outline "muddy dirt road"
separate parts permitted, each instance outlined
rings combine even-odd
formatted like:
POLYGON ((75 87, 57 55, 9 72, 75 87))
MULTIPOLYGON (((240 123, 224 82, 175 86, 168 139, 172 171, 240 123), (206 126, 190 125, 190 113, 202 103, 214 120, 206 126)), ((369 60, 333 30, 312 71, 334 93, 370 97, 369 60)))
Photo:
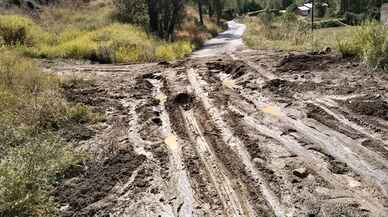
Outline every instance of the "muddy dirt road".
POLYGON ((95 84, 71 87, 67 92, 68 96, 88 104, 107 114, 107 121, 90 127, 97 134, 93 138, 80 142, 80 147, 94 154, 96 159, 85 163, 81 170, 71 172, 55 192, 64 216, 183 217, 260 217, 362 217, 387 217, 388 211, 388 75, 369 71, 361 64, 341 59, 334 55, 311 55, 300 53, 287 53, 268 50, 253 51, 241 48, 241 36, 245 26, 230 22, 232 29, 209 43, 205 50, 196 52, 192 57, 173 63, 113 66, 109 65, 65 65, 52 68, 52 70, 67 74, 75 73, 95 80, 95 84))

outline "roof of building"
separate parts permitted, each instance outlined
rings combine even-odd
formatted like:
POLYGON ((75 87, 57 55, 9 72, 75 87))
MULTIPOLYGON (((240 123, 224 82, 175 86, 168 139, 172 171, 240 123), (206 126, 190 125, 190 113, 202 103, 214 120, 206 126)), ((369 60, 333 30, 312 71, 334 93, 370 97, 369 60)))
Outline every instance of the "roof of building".
MULTIPOLYGON (((302 6, 299 6, 298 9, 303 11, 307 11, 311 9, 312 9, 312 3, 306 3, 302 6)), ((328 4, 326 3, 322 3, 322 6, 327 7, 328 7, 328 4)))
POLYGON ((305 6, 301 6, 297 8, 300 10, 303 11, 309 11, 311 8, 305 6))

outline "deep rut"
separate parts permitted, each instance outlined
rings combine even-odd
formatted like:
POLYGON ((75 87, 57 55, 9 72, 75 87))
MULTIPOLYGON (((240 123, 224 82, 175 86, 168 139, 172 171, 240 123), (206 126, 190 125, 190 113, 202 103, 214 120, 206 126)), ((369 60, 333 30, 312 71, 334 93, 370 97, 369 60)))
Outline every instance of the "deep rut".
MULTIPOLYGON (((133 156, 141 156, 142 163, 115 184, 105 197, 87 207, 104 207, 91 216, 101 216, 104 212, 110 216, 155 217, 313 217, 345 216, 350 217, 388 217, 388 158, 386 120, 377 116, 372 123, 354 114, 350 108, 345 107, 343 101, 367 95, 360 90, 352 95, 328 95, 310 87, 302 91, 297 88, 284 90, 288 84, 294 84, 284 75, 276 72, 272 65, 265 67, 242 55, 189 59, 168 65, 102 66, 63 67, 60 71, 64 73, 74 72, 95 75, 97 86, 105 88, 109 94, 104 98, 115 106, 109 108, 107 125, 99 132, 100 137, 115 135, 115 130, 120 132, 120 138, 104 138, 97 144, 90 142, 87 148, 102 154, 108 149, 118 146, 115 141, 133 156), (109 200, 109 206, 104 203, 109 200)), ((370 112, 379 116, 382 112, 370 112)))

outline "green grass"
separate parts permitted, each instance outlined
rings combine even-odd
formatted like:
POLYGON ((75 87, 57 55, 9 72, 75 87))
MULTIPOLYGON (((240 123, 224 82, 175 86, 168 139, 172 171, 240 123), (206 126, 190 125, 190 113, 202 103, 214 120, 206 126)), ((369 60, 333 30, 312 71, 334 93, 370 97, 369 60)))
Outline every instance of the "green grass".
POLYGON ((200 27, 197 20, 198 15, 192 7, 187 9, 187 16, 177 32, 177 42, 167 42, 149 34, 141 27, 120 23, 114 20, 114 7, 109 3, 85 6, 78 8, 61 5, 57 6, 44 8, 37 18, 33 20, 27 16, 14 14, 0 15, 0 46, 5 46, 11 49, 19 51, 28 57, 54 59, 59 58, 85 60, 103 63, 137 63, 168 60, 169 61, 179 59, 191 54, 192 50, 201 46, 203 42, 215 35, 222 30, 214 21, 205 16, 205 26, 200 27))
MULTIPOLYGON (((172 43, 166 42, 149 35, 141 28, 125 24, 114 23, 107 26, 102 27, 95 30, 84 30, 76 28, 68 28, 63 30, 57 37, 52 39, 49 43, 43 43, 46 41, 40 41, 40 43, 34 43, 28 44, 24 43, 14 44, 14 47, 31 57, 46 58, 52 59, 57 58, 82 59, 105 63, 134 63, 155 61, 164 60, 173 60, 187 56, 192 52, 192 46, 190 42, 186 41, 180 41, 172 43)), ((35 31, 27 34, 28 38, 36 38, 35 31)), ((30 25, 35 28, 39 27, 30 20, 30 25)), ((5 43, 9 47, 13 44, 5 43)))
POLYGON ((356 57, 360 58, 372 68, 379 68, 388 69, 388 28, 376 21, 368 21, 359 26, 352 29, 350 36, 337 41, 337 46, 342 55, 346 57, 356 57))
POLYGON ((279 50, 293 51, 320 50, 329 47, 333 49, 337 47, 337 40, 351 36, 353 27, 348 26, 346 27, 338 27, 317 29, 312 33, 309 25, 306 25, 304 21, 294 21, 290 23, 276 21, 269 24, 265 24, 258 18, 248 18, 244 21, 247 25, 247 30, 244 36, 244 40, 248 47, 256 49, 266 48, 281 49, 279 50))
POLYGON ((67 3, 59 3, 55 5, 42 8, 37 16, 31 17, 19 10, 8 10, 0 15, 0 47, 5 45, 9 49, 16 50, 27 56, 35 58, 48 58, 53 59, 60 58, 82 60, 87 60, 104 63, 139 63, 155 61, 174 60, 182 58, 190 54, 192 50, 199 47, 208 39, 215 35, 223 29, 213 20, 204 15, 205 25, 200 27, 198 20, 198 12, 192 7, 186 7, 186 16, 176 32, 176 42, 170 42, 159 39, 146 31, 147 27, 121 23, 117 18, 117 9, 112 1, 93 1, 91 2, 72 6, 67 3))
POLYGON ((95 122, 101 116, 92 112, 90 108, 82 104, 73 104, 65 100, 62 94, 62 79, 52 74, 43 73, 34 61, 22 56, 16 52, 1 48, 0 65, 0 174, 0 216, 38 217, 45 216, 56 216, 57 207, 50 194, 56 181, 67 168, 77 165, 83 158, 82 154, 76 153, 71 145, 64 142, 59 136, 58 130, 63 130, 72 126, 95 122))
POLYGON ((106 63, 134 63, 164 60, 173 60, 185 57, 191 53, 193 47, 190 41, 183 40, 176 42, 165 42, 147 34, 143 29, 126 24, 113 23, 109 25, 98 28, 94 30, 80 29, 73 27, 66 28, 55 37, 51 33, 43 31, 38 24, 34 23, 31 19, 21 16, 11 15, 1 17, 0 28, 0 43, 7 47, 16 49, 31 57, 46 58, 59 58, 82 59, 106 63))
POLYGON ((54 137, 49 138, 46 134, 44 138, 28 137, 22 139, 27 143, 23 145, 17 144, 17 146, 9 149, 6 156, 0 160, 0 216, 14 216, 27 217, 56 216, 57 211, 56 206, 50 194, 58 174, 62 174, 66 168, 76 164, 82 158, 76 155, 70 146, 64 144, 54 137))
POLYGON ((49 43, 50 39, 51 39, 50 34, 44 31, 29 18, 27 17, 16 15, 0 15, 0 43, 11 46, 14 45, 35 46, 41 43, 49 43))

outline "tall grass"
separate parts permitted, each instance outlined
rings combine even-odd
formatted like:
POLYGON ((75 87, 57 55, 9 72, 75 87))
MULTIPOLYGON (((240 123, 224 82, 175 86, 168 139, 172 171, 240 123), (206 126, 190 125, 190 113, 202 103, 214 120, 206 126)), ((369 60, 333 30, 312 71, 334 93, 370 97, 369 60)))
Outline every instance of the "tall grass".
POLYGON ((245 22, 247 25, 247 31, 244 36, 244 40, 248 47, 257 48, 275 48, 291 50, 293 49, 297 49, 304 46, 306 42, 311 41, 311 35, 309 31, 309 27, 304 21, 299 21, 295 14, 288 12, 280 17, 273 17, 271 14, 265 13, 256 18, 247 18, 245 22))
POLYGON ((0 216, 38 217, 45 216, 55 216, 57 207, 50 196, 53 185, 65 169, 77 164, 83 157, 75 153, 71 146, 63 142, 59 137, 57 131, 66 127, 92 121, 93 115, 89 108, 81 104, 74 105, 64 100, 61 89, 61 79, 53 75, 41 72, 39 68, 35 62, 12 51, 1 48, 0 65, 0 173, 0 216))
POLYGON ((388 69, 388 28, 376 21, 368 21, 359 26, 354 28, 350 37, 337 41, 337 49, 341 52, 343 56, 348 57, 359 57, 370 66, 374 68, 379 68, 388 69))
POLYGON ((261 17, 247 18, 244 20, 247 25, 247 30, 244 36, 244 40, 248 47, 255 48, 272 48, 284 50, 293 50, 300 51, 313 50, 315 51, 324 49, 328 47, 335 48, 337 44, 337 40, 341 38, 345 38, 351 35, 351 29, 354 27, 346 27, 326 28, 316 29, 313 34, 311 31, 311 26, 305 21, 295 16, 295 14, 287 13, 279 17, 274 17, 270 15, 262 15, 261 17))
POLYGON ((33 46, 42 43, 49 43, 51 38, 50 34, 44 31, 30 19, 26 17, 15 15, 0 15, 0 42, 6 45, 16 45, 18 44, 28 46, 33 46))
POLYGON ((82 59, 105 63, 131 63, 146 62, 162 60, 173 60, 184 57, 192 52, 193 46, 189 40, 182 40, 173 43, 164 41, 148 34, 141 28, 126 24, 113 23, 111 24, 88 29, 83 29, 76 26, 71 26, 63 28, 59 33, 55 34, 45 31, 36 23, 29 18, 15 15, 5 15, 0 17, 0 45, 18 49, 30 57, 49 58, 61 58, 82 59))

